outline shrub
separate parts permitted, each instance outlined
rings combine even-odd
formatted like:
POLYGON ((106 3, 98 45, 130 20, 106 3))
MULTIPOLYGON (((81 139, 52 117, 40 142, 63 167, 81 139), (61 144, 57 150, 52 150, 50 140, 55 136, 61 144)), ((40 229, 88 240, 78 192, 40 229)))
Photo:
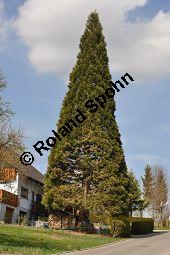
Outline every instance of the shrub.
POLYGON ((28 220, 27 216, 20 216, 19 220, 19 224, 22 226, 28 226, 29 221, 28 220))
POLYGON ((98 233, 107 235, 109 234, 115 237, 129 237, 130 235, 130 223, 128 217, 124 216, 121 215, 114 218, 113 216, 105 215, 101 215, 91 214, 90 217, 91 222, 96 223, 100 223, 101 225, 101 227, 99 231, 97 231, 98 233), (107 226, 109 227, 106 227, 107 226))
POLYGON ((111 226, 111 234, 115 237, 121 237, 125 235, 126 229, 126 225, 123 221, 119 220, 113 220, 111 226))
POLYGON ((115 237, 129 237, 130 235, 130 223, 128 218, 126 217, 121 216, 119 217, 110 219, 109 225, 110 225, 111 230, 111 234, 115 237))
POLYGON ((4 218, 4 222, 7 223, 8 223, 8 216, 6 212, 5 213, 4 218))
POLYGON ((80 227, 76 229, 78 230, 78 229, 82 232, 90 234, 95 233, 95 230, 93 224, 89 222, 82 222, 80 225, 80 227))
POLYGON ((149 218, 135 218, 133 219, 132 217, 131 222, 131 234, 136 235, 144 234, 148 234, 152 232, 154 228, 154 220, 149 218))

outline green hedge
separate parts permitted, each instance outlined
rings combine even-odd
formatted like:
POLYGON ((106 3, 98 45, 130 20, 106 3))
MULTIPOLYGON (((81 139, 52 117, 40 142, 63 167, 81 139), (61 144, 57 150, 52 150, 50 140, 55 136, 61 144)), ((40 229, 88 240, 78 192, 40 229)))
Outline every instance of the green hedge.
POLYGON ((148 234, 152 232, 154 228, 154 220, 150 218, 132 218, 130 219, 131 225, 131 234, 133 235, 148 234))
MULTIPOLYGON (((154 228, 154 220, 150 218, 129 217, 124 216, 114 217, 106 217, 106 215, 90 215, 90 218, 91 222, 99 223, 108 225, 109 231, 107 229, 107 233, 108 235, 108 231, 112 236, 117 237, 130 237, 131 233, 133 235, 147 234, 152 232, 154 228)), ((101 229, 99 233, 104 234, 101 229)))
POLYGON ((102 229, 102 228, 101 226, 100 232, 100 234, 110 234, 111 236, 118 237, 129 237, 130 235, 130 223, 127 217, 121 216, 114 218, 110 216, 102 215, 91 214, 90 217, 91 222, 96 223, 100 223, 101 225, 102 226, 103 225, 101 224, 106 225, 109 227, 106 229, 102 229))

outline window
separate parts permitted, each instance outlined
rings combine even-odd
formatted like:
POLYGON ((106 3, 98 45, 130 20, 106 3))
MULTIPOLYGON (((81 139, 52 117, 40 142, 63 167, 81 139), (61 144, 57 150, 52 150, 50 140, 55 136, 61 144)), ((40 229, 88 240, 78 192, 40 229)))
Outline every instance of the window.
POLYGON ((32 202, 35 202, 35 194, 32 190, 32 202))
POLYGON ((21 187, 21 197, 27 199, 28 199, 28 189, 27 189, 23 187, 21 187))
POLYGON ((38 194, 36 196, 36 203, 39 204, 40 204, 42 200, 42 196, 38 194))
POLYGON ((21 211, 19 211, 19 216, 22 217, 27 216, 27 212, 21 211))

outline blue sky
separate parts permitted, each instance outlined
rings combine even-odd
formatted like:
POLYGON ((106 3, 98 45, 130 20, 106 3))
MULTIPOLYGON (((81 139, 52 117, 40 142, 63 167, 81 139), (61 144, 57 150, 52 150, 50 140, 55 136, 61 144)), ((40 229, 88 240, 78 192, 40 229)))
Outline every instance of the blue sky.
MULTIPOLYGON (((126 13, 121 6, 118 10, 113 21, 113 29, 115 21, 122 29, 126 28, 128 33, 133 32, 134 39, 138 42, 133 44, 123 40, 124 34, 121 34, 121 29, 115 31, 116 37, 120 42, 115 47, 111 36, 113 30, 107 30, 107 22, 106 13, 110 10, 101 9, 106 7, 99 6, 101 16, 101 20, 104 25, 104 31, 108 45, 108 50, 113 81, 126 72, 131 73, 136 81, 116 95, 117 110, 116 113, 117 120, 120 130, 127 163, 129 169, 133 169, 138 179, 143 174, 143 170, 146 164, 160 164, 166 168, 168 174, 170 171, 170 152, 169 148, 170 140, 170 118, 169 113, 170 91, 169 86, 170 74, 167 68, 168 62, 164 63, 165 58, 163 54, 168 55, 165 51, 166 47, 159 47, 160 52, 154 51, 151 56, 144 55, 146 51, 137 40, 146 42, 145 34, 149 35, 154 32, 157 23, 165 19, 169 21, 170 9, 170 1, 166 0, 157 0, 147 1, 137 0, 135 9, 130 2, 134 1, 128 0, 130 7, 126 13), (139 56, 131 55, 134 63, 130 62, 128 52, 136 53, 135 48, 137 44, 139 56), (119 18, 119 12, 126 17, 126 21, 119 18), (153 56, 153 63, 152 68, 148 63, 153 56), (156 18, 160 11, 163 11, 164 15, 156 18), (139 35, 138 29, 133 27, 140 26, 141 32, 139 35), (145 30, 149 25, 152 30, 150 31, 145 30), (142 59, 143 55, 145 58, 146 62, 142 59), (121 57, 119 52, 123 52, 121 57)), ((64 48, 67 39, 69 18, 63 22, 58 18, 57 23, 53 22, 53 31, 49 32, 48 39, 54 32, 62 33, 55 37, 55 43, 59 45, 65 55, 60 56, 57 50, 42 57, 45 51, 43 47, 42 55, 37 55, 37 49, 42 51, 42 38, 47 43, 45 35, 39 37, 29 30, 29 26, 33 28, 39 26, 43 29, 48 25, 49 19, 45 18, 42 22, 42 17, 44 13, 38 18, 39 12, 36 18, 33 14, 33 19, 29 18, 29 8, 37 8, 39 0, 36 7, 32 0, 28 0, 30 6, 26 6, 18 11, 18 7, 23 6, 25 0, 0 0, 3 4, 3 11, 2 18, 7 25, 5 41, 0 44, 0 68, 7 78, 8 86, 3 96, 11 102, 11 107, 16 113, 13 120, 14 125, 24 128, 26 137, 25 142, 28 151, 32 152, 36 158, 34 166, 44 174, 47 167, 48 152, 41 157, 37 155, 32 146, 39 140, 46 140, 51 134, 51 130, 54 129, 58 118, 63 98, 67 90, 67 83, 71 67, 75 63, 79 38, 83 31, 87 14, 91 8, 88 7, 86 12, 82 12, 82 21, 80 15, 76 14, 76 19, 80 21, 80 30, 78 24, 76 28, 78 32, 72 30, 76 23, 70 25, 69 29, 75 37, 70 35, 69 51, 67 53, 68 45, 64 48), (41 43, 37 40, 41 39, 41 43), (58 58, 59 63, 55 58, 58 58)), ((168 28, 164 29, 161 22, 160 27, 161 32, 160 36, 157 31, 153 34, 150 41, 158 43, 158 37, 166 38, 166 33, 168 28)), ((68 14, 68 8, 64 9, 64 4, 62 7, 63 15, 68 14)), ((47 0, 43 0, 44 6, 47 0)), ((75 17, 75 12, 71 10, 75 17)), ((37 29, 39 35, 41 31, 37 29)), ((53 46, 50 47, 52 52, 53 46)))

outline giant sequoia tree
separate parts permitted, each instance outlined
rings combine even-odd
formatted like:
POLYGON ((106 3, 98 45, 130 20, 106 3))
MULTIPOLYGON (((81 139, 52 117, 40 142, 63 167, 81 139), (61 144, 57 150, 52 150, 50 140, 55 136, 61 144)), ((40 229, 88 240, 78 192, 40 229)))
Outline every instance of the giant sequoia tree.
POLYGON ((105 40, 102 31, 102 27, 97 13, 93 12, 89 17, 87 22, 85 31, 80 42, 80 51, 77 58, 77 62, 70 75, 70 80, 67 93, 64 99, 56 131, 62 133, 63 138, 52 149, 49 157, 48 170, 46 176, 44 197, 43 202, 48 209, 59 211, 69 211, 76 215, 78 214, 86 218, 88 217, 88 212, 99 214, 108 214, 113 215, 128 214, 129 202, 129 179, 118 128, 115 118, 115 105, 114 96, 108 100, 106 104, 101 107, 96 101, 94 104, 94 98, 97 97, 110 87, 111 79, 108 63, 108 59, 105 40), (76 122, 74 116, 78 114, 77 109, 79 109, 83 115, 79 116, 80 123, 76 122), (84 107, 86 100, 93 100, 88 102, 89 110, 84 107), (64 124, 67 128, 63 129, 64 124))

